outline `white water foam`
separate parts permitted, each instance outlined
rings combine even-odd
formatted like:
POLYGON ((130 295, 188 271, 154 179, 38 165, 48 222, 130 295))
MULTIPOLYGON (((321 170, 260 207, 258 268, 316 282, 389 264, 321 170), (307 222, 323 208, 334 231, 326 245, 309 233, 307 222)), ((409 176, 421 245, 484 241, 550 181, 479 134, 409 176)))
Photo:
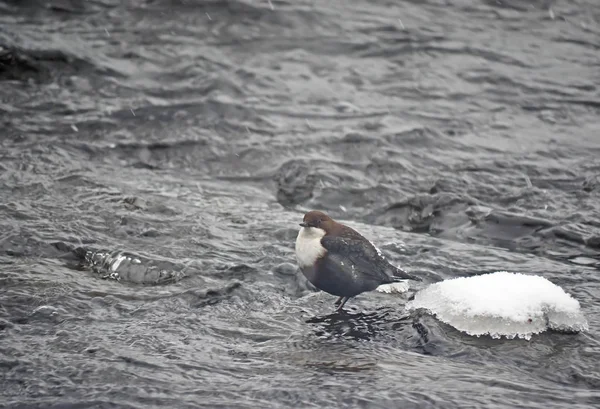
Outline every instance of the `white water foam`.
POLYGON ((406 309, 410 310, 423 309, 437 318, 461 331, 474 336, 489 335, 494 338, 505 337, 511 339, 517 337, 528 339, 533 335, 550 329, 569 332, 588 331, 588 323, 581 311, 579 303, 560 287, 540 276, 501 271, 484 275, 451 279, 436 283, 415 294, 414 300, 407 303, 406 309))
POLYGON ((378 292, 387 293, 402 293, 407 292, 410 286, 408 282, 402 281, 398 282, 396 282, 389 284, 383 284, 376 288, 377 293, 378 292))

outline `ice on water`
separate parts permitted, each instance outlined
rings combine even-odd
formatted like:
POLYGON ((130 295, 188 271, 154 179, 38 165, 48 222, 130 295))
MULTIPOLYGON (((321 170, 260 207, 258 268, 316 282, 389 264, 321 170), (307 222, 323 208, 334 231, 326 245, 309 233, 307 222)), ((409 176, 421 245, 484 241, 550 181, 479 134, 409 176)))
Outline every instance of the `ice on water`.
POLYGON ((560 287, 540 276, 501 271, 484 275, 451 279, 436 283, 415 294, 414 299, 405 305, 408 310, 423 309, 436 316, 440 320, 468 334, 476 336, 489 335, 495 338, 505 337, 530 339, 532 335, 551 329, 561 331, 574 332, 587 331, 588 324, 580 309, 579 302, 569 295, 560 287))
POLYGON ((398 282, 396 282, 388 284, 383 284, 376 288, 376 291, 384 293, 402 293, 407 292, 410 286, 408 282, 402 281, 398 282))

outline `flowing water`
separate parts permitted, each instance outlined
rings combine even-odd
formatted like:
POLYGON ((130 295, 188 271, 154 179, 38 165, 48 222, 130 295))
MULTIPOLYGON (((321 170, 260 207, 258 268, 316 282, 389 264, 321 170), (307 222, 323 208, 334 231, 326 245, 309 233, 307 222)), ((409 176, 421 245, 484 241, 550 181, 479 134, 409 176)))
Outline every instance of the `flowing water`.
POLYGON ((2 0, 0 8, 0 406, 8 408, 281 408, 285 407, 420 408, 594 408, 600 403, 600 11, 595 0, 460 0, 454 1, 280 0, 180 1, 172 0, 2 0), (468 336, 426 314, 410 314, 403 308, 414 292, 436 281, 500 270, 541 275, 579 300, 590 330, 579 334, 545 332, 526 340, 468 336), (304 211, 318 208, 355 227, 380 247, 388 259, 424 279, 404 294, 366 293, 347 303, 347 314, 332 314, 335 297, 314 290, 297 270, 293 245, 304 211))

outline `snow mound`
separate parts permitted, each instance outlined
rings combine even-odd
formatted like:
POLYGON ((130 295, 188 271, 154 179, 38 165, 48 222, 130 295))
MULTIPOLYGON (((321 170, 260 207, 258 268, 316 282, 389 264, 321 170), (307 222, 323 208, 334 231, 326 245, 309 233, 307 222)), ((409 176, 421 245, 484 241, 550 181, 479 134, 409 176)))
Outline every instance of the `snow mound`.
POLYGON ((549 329, 567 332, 579 332, 588 330, 588 323, 581 311, 579 303, 560 287, 540 276, 502 271, 478 276, 457 278, 435 283, 415 294, 414 299, 406 304, 406 309, 410 310, 423 309, 437 318, 461 331, 474 336, 489 335, 494 338, 506 337, 510 339, 520 337, 529 340, 533 334, 538 334, 549 329))

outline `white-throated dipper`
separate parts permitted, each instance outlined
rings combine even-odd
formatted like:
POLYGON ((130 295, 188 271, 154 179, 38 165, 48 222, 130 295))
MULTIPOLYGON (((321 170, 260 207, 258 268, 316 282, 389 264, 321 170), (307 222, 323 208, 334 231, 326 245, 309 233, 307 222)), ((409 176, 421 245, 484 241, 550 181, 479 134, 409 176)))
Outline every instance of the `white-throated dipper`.
POLYGON ((339 297, 335 303, 339 312, 349 299, 361 293, 374 290, 382 284, 388 284, 406 279, 421 280, 388 263, 377 248, 368 240, 355 230, 334 220, 325 213, 318 211, 311 211, 305 214, 296 241, 295 248, 297 260, 300 268, 305 277, 317 288, 328 293, 339 297))

